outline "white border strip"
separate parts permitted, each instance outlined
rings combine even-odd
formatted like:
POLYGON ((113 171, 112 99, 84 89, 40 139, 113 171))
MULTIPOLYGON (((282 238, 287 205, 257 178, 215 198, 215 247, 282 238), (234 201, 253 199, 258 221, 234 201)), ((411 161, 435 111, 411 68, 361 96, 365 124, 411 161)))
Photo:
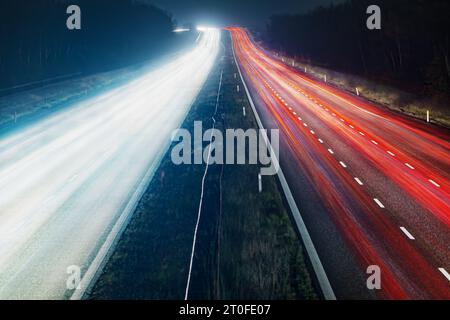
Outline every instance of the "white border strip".
MULTIPOLYGON (((324 269, 313 243, 290 189, 278 161, 273 152, 271 152, 271 157, 276 167, 279 167, 278 176, 287 201, 291 210, 299 232, 309 257, 311 263, 319 283, 322 292, 326 300, 337 300, 324 269)), ((257 122, 260 129, 264 131, 264 128, 258 114, 246 84, 242 75, 241 70, 236 58, 233 44, 231 39, 231 43, 234 60, 250 104, 257 122)), ((266 145, 272 150, 270 143, 266 135, 263 135, 266 145)))

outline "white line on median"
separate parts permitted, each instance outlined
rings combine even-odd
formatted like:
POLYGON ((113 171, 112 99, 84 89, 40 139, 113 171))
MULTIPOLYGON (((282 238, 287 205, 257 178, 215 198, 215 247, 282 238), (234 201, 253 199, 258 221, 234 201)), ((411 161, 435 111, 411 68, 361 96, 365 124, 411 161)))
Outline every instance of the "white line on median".
MULTIPOLYGON (((204 173, 201 182, 201 189, 199 203, 198 208, 196 225, 195 225, 192 245, 188 275, 184 299, 187 300, 189 295, 190 283, 193 265, 193 263, 196 247, 196 243, 199 226, 202 211, 203 207, 203 202, 205 186, 205 182, 208 172, 211 155, 211 144, 208 149, 208 154, 204 173)), ((213 122, 213 126, 212 127, 214 131, 216 124, 215 116, 217 115, 217 110, 219 102, 221 86, 222 86, 223 71, 222 69, 220 76, 215 106, 215 110, 214 114, 212 118, 213 122)), ((212 134, 209 141, 210 144, 212 141, 212 134)))

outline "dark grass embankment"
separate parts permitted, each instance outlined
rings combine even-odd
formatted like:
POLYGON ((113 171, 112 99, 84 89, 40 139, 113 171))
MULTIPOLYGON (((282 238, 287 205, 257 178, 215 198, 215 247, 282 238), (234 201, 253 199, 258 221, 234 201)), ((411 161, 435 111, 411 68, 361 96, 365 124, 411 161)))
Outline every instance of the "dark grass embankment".
MULTIPOLYGON (((290 66, 294 66, 302 72, 306 69, 306 75, 312 78, 320 81, 324 81, 324 75, 327 75, 327 83, 332 86, 356 95, 356 87, 359 91, 360 97, 369 101, 377 105, 382 108, 387 108, 393 111, 407 115, 426 122, 428 110, 430 115, 430 123, 445 127, 450 128, 450 109, 447 101, 437 97, 420 95, 404 91, 389 85, 382 84, 373 80, 367 79, 361 76, 348 74, 317 66, 307 63, 300 62, 290 57, 286 56, 278 55, 279 60, 290 66)), ((274 53, 273 57, 278 57, 274 53)))

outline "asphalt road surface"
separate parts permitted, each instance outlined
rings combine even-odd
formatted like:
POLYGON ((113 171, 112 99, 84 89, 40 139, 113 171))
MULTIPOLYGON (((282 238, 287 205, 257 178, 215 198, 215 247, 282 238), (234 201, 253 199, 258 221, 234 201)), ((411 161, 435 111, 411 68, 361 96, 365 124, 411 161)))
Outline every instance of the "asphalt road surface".
POLYGON ((281 143, 280 158, 282 168, 295 195, 334 290, 338 298, 435 299, 450 299, 450 186, 450 135, 448 131, 437 129, 371 104, 363 100, 314 80, 275 59, 254 43, 244 29, 230 28, 237 59, 266 128, 280 128, 281 143), (366 286, 367 267, 377 265, 381 272, 381 290, 368 290, 366 286))
POLYGON ((61 299, 79 295, 71 286, 78 266, 83 279, 87 270, 94 271, 100 265, 99 254, 111 245, 114 234, 126 220, 123 216, 130 214, 169 145, 173 131, 180 126, 215 62, 219 47, 220 31, 207 29, 203 31, 194 48, 180 55, 172 61, 120 87, 65 109, 33 124, 23 130, 0 137, 0 299, 61 299))

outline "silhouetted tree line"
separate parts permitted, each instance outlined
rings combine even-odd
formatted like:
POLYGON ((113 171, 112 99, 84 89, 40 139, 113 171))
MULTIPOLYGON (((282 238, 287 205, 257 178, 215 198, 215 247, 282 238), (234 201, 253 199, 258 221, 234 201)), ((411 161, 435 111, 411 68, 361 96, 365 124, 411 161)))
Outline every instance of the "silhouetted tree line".
POLYGON ((168 46, 172 37, 172 19, 168 14, 153 6, 132 0, 27 0, 1 0, 0 5, 0 87, 5 87, 26 82, 78 72, 91 73, 127 65, 147 59, 159 53, 168 46), (81 9, 81 30, 69 30, 66 26, 66 21, 69 16, 66 12, 67 7, 72 4, 78 5, 81 9))
POLYGON ((267 26, 267 40, 273 48, 312 63, 342 71, 384 80, 408 90, 421 90, 422 94, 431 94, 443 97, 450 95, 449 35, 450 31, 450 0, 349 0, 343 3, 326 7, 321 7, 307 14, 297 15, 276 15, 271 17, 267 26), (372 4, 380 5, 382 17, 382 30, 369 30, 366 26, 366 21, 369 16, 366 12, 367 7, 372 4))

